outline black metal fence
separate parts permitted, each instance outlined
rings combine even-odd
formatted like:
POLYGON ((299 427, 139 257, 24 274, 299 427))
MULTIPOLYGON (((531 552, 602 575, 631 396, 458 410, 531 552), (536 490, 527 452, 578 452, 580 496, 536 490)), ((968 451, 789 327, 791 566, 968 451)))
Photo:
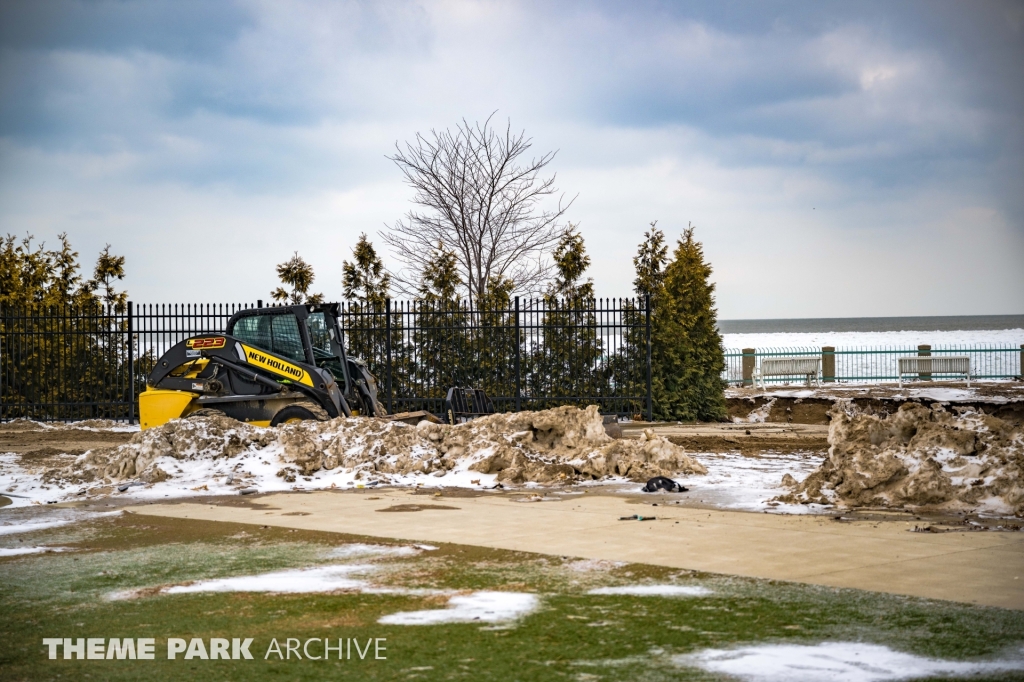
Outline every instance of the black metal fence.
MULTIPOLYGON (((383 308, 343 303, 341 318, 349 353, 364 358, 380 383, 381 397, 390 412, 424 409, 441 415, 446 390, 454 385, 484 388, 499 411, 539 409, 565 404, 598 404, 603 413, 650 417, 650 302, 642 299, 601 299, 571 306, 563 302, 516 298, 506 309, 481 310, 462 305, 439 306, 417 301, 388 302, 383 308)), ((169 348, 192 335, 223 332, 232 313, 263 304, 129 305, 123 312, 97 306, 87 310, 37 307, 0 308, 0 422, 20 417, 46 421, 102 418, 135 422, 137 399, 156 360, 169 348)))

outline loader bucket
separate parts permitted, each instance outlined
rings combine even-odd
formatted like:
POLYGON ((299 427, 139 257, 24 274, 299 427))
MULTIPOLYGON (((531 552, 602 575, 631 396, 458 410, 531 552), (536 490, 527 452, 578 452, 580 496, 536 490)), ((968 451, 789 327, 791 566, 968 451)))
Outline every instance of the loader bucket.
POLYGON ((182 391, 149 388, 139 396, 139 406, 140 426, 143 430, 161 425, 171 420, 182 416, 189 405, 200 394, 182 391))

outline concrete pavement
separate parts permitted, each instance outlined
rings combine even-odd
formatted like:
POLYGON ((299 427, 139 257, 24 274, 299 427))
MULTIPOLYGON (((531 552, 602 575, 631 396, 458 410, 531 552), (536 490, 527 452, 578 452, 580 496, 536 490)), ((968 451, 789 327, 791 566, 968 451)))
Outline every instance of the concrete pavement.
POLYGON ((231 500, 231 505, 196 502, 139 505, 129 509, 135 513, 336 532, 421 542, 445 542, 547 554, 644 563, 727 574, 869 590, 1019 609, 1024 609, 1024 532, 980 532, 912 533, 913 521, 872 521, 838 522, 829 516, 793 516, 636 504, 633 499, 607 495, 550 495, 561 501, 521 502, 522 497, 498 494, 469 497, 431 497, 401 489, 277 494, 231 500), (657 521, 619 521, 620 516, 637 514, 657 516, 657 521), (398 505, 420 505, 422 511, 381 511, 398 505), (430 509, 433 504, 456 509, 430 509))

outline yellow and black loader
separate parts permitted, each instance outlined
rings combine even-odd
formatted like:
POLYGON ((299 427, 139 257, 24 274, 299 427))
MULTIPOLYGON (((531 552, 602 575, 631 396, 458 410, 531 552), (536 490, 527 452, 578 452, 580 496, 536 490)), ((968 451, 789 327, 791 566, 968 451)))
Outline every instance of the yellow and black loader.
MULTIPOLYGON (((358 415, 385 417, 387 413, 377 397, 377 382, 362 360, 347 356, 338 319, 338 303, 315 305, 297 305, 243 310, 230 318, 225 334, 204 334, 181 341, 159 358, 147 381, 147 390, 140 395, 140 421, 142 429, 156 427, 178 417, 221 414, 260 426, 272 426, 293 421, 358 415)), ((409 413, 408 417, 433 418, 425 413, 409 413)))

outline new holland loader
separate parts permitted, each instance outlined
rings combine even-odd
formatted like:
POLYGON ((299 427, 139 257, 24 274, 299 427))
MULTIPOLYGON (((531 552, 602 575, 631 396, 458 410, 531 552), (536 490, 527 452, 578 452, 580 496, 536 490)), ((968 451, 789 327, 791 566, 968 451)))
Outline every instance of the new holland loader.
MULTIPOLYGON (((377 382, 361 359, 347 357, 338 320, 339 306, 335 304, 299 305, 244 310, 230 317, 225 334, 205 334, 186 339, 171 348, 158 360, 147 381, 147 390, 140 395, 139 409, 141 428, 152 428, 180 416, 221 414, 256 425, 271 426, 293 421, 360 415, 385 418, 387 412, 377 398, 377 382)), ((419 412, 393 416, 402 420, 437 419, 427 413, 419 412)))

